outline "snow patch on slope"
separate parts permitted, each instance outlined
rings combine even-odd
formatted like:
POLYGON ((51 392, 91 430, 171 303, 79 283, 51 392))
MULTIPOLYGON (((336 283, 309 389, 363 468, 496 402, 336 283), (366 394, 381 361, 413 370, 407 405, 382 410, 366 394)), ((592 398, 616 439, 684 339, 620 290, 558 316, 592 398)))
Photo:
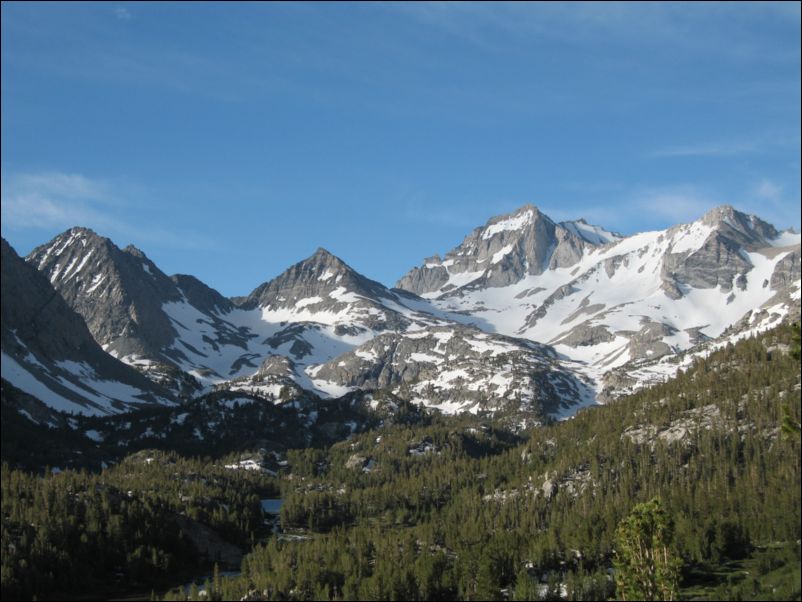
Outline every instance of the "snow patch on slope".
POLYGON ((513 216, 495 223, 486 228, 482 235, 482 239, 486 240, 498 233, 511 230, 518 230, 530 223, 533 217, 533 210, 530 209, 513 216))

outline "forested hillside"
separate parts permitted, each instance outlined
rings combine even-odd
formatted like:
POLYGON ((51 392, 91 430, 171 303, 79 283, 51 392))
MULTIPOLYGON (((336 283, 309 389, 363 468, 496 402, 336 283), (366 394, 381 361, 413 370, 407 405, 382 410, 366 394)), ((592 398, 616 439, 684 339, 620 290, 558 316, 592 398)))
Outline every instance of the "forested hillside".
POLYGON ((165 580, 204 562, 175 520, 180 515, 210 526, 235 546, 252 551, 243 558, 239 577, 213 578, 200 595, 196 588, 169 591, 166 598, 261 599, 604 599, 618 595, 611 571, 616 549, 616 528, 637 504, 656 498, 674 527, 669 549, 681 565, 680 597, 699 599, 800 599, 800 370, 797 327, 785 326, 717 351, 674 379, 604 407, 584 410, 571 420, 516 433, 493 420, 469 416, 437 417, 413 425, 397 424, 359 434, 325 449, 293 449, 275 479, 263 472, 225 469, 226 460, 185 460, 174 454, 141 452, 99 475, 69 472, 41 477, 3 467, 3 598, 44 596, 83 591, 94 582, 166 591, 165 580), (264 524, 258 500, 281 493, 284 502, 275 534, 264 524))

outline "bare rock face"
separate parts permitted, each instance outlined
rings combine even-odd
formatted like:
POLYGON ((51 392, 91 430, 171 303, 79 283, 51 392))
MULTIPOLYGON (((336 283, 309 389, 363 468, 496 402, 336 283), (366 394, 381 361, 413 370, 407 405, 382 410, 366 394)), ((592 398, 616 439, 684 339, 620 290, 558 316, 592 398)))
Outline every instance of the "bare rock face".
POLYGON ((257 287, 242 305, 244 307, 275 307, 279 308, 294 307, 299 300, 312 298, 341 288, 353 293, 371 297, 389 297, 386 287, 359 274, 339 258, 322 248, 318 248, 312 256, 290 267, 277 277, 257 287))
POLYGON ((527 316, 525 323, 521 330, 534 326, 543 318, 548 314, 549 308, 558 301, 575 293, 577 289, 574 287, 573 283, 568 283, 558 288, 546 298, 538 308, 527 316))
POLYGON ((443 261, 437 254, 435 256, 425 259, 423 267, 415 267, 406 275, 399 280, 396 286, 397 288, 410 291, 417 294, 421 294, 439 290, 445 286, 449 279, 449 272, 447 268, 442 265, 443 261))
POLYGON ((403 399, 451 412, 474 408, 483 410, 524 409, 543 415, 571 406, 588 394, 587 385, 561 366, 548 347, 517 339, 482 332, 474 328, 454 325, 450 327, 433 327, 410 333, 380 335, 356 349, 320 366, 311 373, 314 378, 343 386, 368 390, 389 390, 403 399))
POLYGON ((352 454, 347 460, 345 464, 345 468, 352 470, 360 470, 364 467, 367 462, 367 457, 357 454, 352 454))
POLYGON ((739 212, 729 205, 722 205, 711 210, 702 217, 702 223, 717 229, 727 238, 737 245, 741 246, 750 251, 769 246, 771 240, 775 239, 779 233, 775 227, 753 215, 749 215, 739 212))
POLYGON ((738 277, 752 269, 751 263, 740 252, 741 248, 731 239, 721 232, 715 231, 699 249, 693 252, 665 255, 663 263, 663 276, 665 280, 676 282, 695 288, 714 288, 719 287, 729 291, 734 284, 743 290, 745 282, 738 277))
POLYGON ((618 236, 582 221, 574 222, 556 223, 532 205, 526 205, 513 213, 493 218, 485 226, 475 229, 458 247, 446 254, 445 261, 436 256, 426 259, 423 266, 415 268, 397 282, 397 287, 421 295, 439 296, 453 294, 462 287, 469 289, 506 286, 517 282, 527 275, 536 275, 548 270, 574 265, 582 256, 585 250, 618 239, 618 236))
POLYGON ((802 272, 800 268, 800 249, 798 245, 795 250, 787 255, 777 263, 770 280, 770 285, 773 290, 780 291, 786 289, 792 285, 802 277, 802 272))
POLYGON ((162 310, 162 304, 169 301, 179 301, 182 297, 176 285, 139 250, 132 246, 121 250, 109 240, 85 228, 74 228, 32 251, 26 260, 42 272, 72 308, 82 316, 97 342, 119 357, 136 354, 158 358, 161 350, 172 342, 176 334, 172 324, 162 310))
MULTIPOLYGON (((135 367, 153 381, 181 396, 189 396, 200 387, 194 376, 185 370, 191 355, 202 358, 217 354, 224 345, 242 349, 242 356, 233 363, 234 370, 251 363, 254 354, 248 354, 248 342, 257 337, 246 327, 238 326, 223 318, 235 309, 233 303, 194 277, 183 275, 168 277, 140 250, 132 246, 120 249, 111 241, 85 228, 73 228, 35 249, 25 260, 46 277, 71 308, 83 318, 93 337, 108 353, 135 367), (168 314, 167 307, 173 308, 173 315, 168 314), (201 341, 202 348, 195 348, 201 341)), ((215 372, 207 366, 194 363, 195 375, 215 372)))
POLYGON ((213 289, 195 277, 190 275, 177 274, 169 277, 183 294, 185 299, 194 307, 205 313, 212 314, 210 313, 225 314, 231 312, 235 307, 232 301, 224 297, 217 291, 213 289))
POLYGON ((800 270, 800 247, 798 244, 795 249, 777 263, 770 279, 769 287, 777 293, 764 306, 775 306, 779 304, 789 307, 787 318, 793 322, 799 322, 802 316, 799 300, 792 297, 792 293, 796 290, 796 285, 802 276, 800 270))
POLYGON ((142 404, 153 403, 171 403, 170 395, 137 372, 104 352, 94 340, 82 318, 74 312, 43 275, 19 257, 10 245, 2 239, 2 349, 19 367, 4 364, 4 377, 24 390, 29 389, 31 377, 41 383, 46 389, 37 388, 39 398, 47 405, 84 413, 111 413, 142 404), (129 387, 124 395, 109 394, 103 383, 123 384, 129 387))
POLYGON ((665 254, 662 275, 664 281, 677 284, 698 288, 713 288, 720 287, 724 290, 731 290, 733 285, 744 291, 746 284, 746 274, 754 267, 742 251, 754 251, 771 246, 771 241, 779 235, 774 227, 754 216, 750 216, 737 211, 730 206, 724 205, 710 211, 701 218, 701 224, 711 229, 707 238, 699 248, 692 251, 665 254))
POLYGON ((381 284, 359 274, 341 260, 320 247, 312 256, 292 266, 276 278, 257 287, 240 305, 244 309, 262 308, 273 311, 288 310, 297 312, 306 307, 310 313, 329 312, 333 314, 348 312, 352 316, 359 315, 359 323, 363 328, 377 331, 403 329, 408 326, 409 320, 386 306, 381 300, 391 303, 400 303, 398 296, 381 284))
POLYGON ((672 348, 662 340, 676 333, 678 330, 667 324, 644 319, 642 328, 630 337, 629 347, 630 353, 630 357, 634 359, 644 358, 655 359, 672 352, 672 348))
POLYGON ((271 376, 291 376, 295 369, 295 365, 293 361, 285 356, 277 355, 269 355, 262 363, 254 376, 262 379, 271 376))
POLYGON ((591 346, 614 340, 615 336, 603 325, 592 325, 587 322, 585 322, 572 329, 570 333, 552 342, 554 344, 564 344, 572 347, 591 346))
POLYGON ((97 347, 82 320, 72 311, 44 277, 20 258, 6 240, 2 239, 2 322, 3 349, 11 348, 18 344, 15 335, 31 351, 57 359, 65 359, 97 347))
POLYGON ((635 390, 639 384, 638 379, 631 375, 627 369, 616 369, 607 372, 602 379, 602 389, 598 396, 599 402, 606 403, 612 401, 625 392, 635 390))

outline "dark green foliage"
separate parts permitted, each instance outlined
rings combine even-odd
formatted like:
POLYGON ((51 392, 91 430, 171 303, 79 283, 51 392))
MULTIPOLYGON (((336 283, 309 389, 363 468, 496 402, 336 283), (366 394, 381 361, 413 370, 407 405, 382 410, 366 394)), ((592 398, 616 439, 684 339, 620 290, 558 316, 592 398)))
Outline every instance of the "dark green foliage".
MULTIPOLYGON (((210 579, 208 599, 238 599, 247 595, 267 599, 521 599, 566 597, 573 600, 603 600, 617 596, 610 573, 617 528, 635 506, 659 496, 663 512, 673 519, 673 548, 683 563, 682 587, 692 588, 696 599, 773 596, 799 600, 800 476, 800 440, 779 436, 784 404, 789 404, 792 419, 799 421, 799 362, 783 351, 791 341, 792 329, 785 327, 719 350, 666 383, 605 406, 580 412, 574 419, 516 434, 505 428, 506 418, 433 417, 362 433, 324 449, 300 449, 288 452, 289 467, 280 473, 283 533, 263 539, 257 532, 253 550, 243 559, 241 577, 210 579), (723 570, 734 565, 750 567, 750 577, 723 570)), ((235 487, 223 481, 209 484, 215 491, 231 487, 242 493, 235 504, 238 520, 220 511, 220 504, 191 503, 185 508, 244 546, 250 543, 249 482, 235 487)), ((145 465, 138 455, 131 473, 139 499, 161 501, 173 510, 170 464, 145 465)), ((206 475, 217 462, 164 457, 187 463, 187 472, 206 475)), ((9 530, 4 492, 3 547, 21 534, 9 530)), ((4 556, 3 585, 17 574, 19 557, 7 564, 4 556)), ((51 544, 59 534, 31 527, 29 535, 51 544)), ((127 492, 128 481, 105 482, 127 492)), ((58 478, 39 478, 34 490, 58 478)), ((127 461, 110 474, 125 475, 127 461)), ((185 599, 183 590, 168 597, 185 599)), ((202 497, 204 484, 192 495, 202 497)))
POLYGON ((274 480, 250 471, 231 471, 205 461, 190 461, 155 451, 133 455, 120 465, 99 475, 72 471, 38 477, 2 465, 2 599, 28 598, 55 592, 90 592, 100 588, 138 587, 171 584, 174 576, 198 570, 206 561, 178 525, 176 518, 179 514, 211 527, 225 540, 241 546, 249 545, 251 533, 264 528, 259 496, 274 497, 278 492, 274 480))
POLYGON ((117 462, 134 451, 149 449, 176 451, 185 456, 222 456, 232 452, 260 449, 283 452, 294 447, 322 448, 351 435, 353 427, 358 431, 398 422, 406 424, 426 423, 429 418, 419 407, 396 398, 390 393, 377 393, 374 397, 397 408, 397 414, 388 415, 381 405, 375 410, 356 394, 333 400, 321 400, 310 393, 285 405, 275 405, 271 400, 247 393, 216 391, 179 406, 145 408, 113 416, 95 417, 48 412, 48 418, 56 414, 54 427, 36 424, 18 412, 20 408, 31 407, 31 397, 3 380, 2 387, 2 459, 13 467, 41 472, 46 465, 99 471, 102 465, 117 462), (102 445, 82 435, 86 430, 95 430, 103 435, 102 445))
POLYGON ((0 397, 0 446, 2 450, 2 460, 17 468, 40 472, 44 466, 81 467, 89 465, 100 467, 101 462, 108 459, 108 454, 98 449, 95 443, 68 426, 66 418, 62 419, 60 425, 50 426, 34 423, 16 409, 31 398, 27 395, 3 379, 0 397))
POLYGON ((728 561, 702 571, 695 567, 687 571, 683 594, 685 599, 706 600, 799 600, 802 580, 799 552, 799 545, 794 542, 783 544, 773 544, 761 547, 753 551, 750 557, 736 561, 728 561))
POLYGON ((654 498, 648 502, 636 505, 628 516, 623 519, 616 530, 614 568, 618 596, 623 600, 674 600, 677 593, 681 563, 673 550, 673 521, 661 507, 659 498, 654 498))
POLYGON ((794 327, 794 331, 792 337, 790 352, 791 356, 799 362, 802 357, 802 325, 796 324, 794 327))
MULTIPOLYGON (((799 419, 800 396, 796 395, 794 401, 797 419, 794 419, 792 409, 790 404, 786 404, 783 414, 782 423, 782 429, 786 436, 799 438, 802 431, 802 426, 799 419)), ((796 324, 794 331, 790 351, 790 356, 799 362, 802 355, 800 348, 800 325, 796 324)))

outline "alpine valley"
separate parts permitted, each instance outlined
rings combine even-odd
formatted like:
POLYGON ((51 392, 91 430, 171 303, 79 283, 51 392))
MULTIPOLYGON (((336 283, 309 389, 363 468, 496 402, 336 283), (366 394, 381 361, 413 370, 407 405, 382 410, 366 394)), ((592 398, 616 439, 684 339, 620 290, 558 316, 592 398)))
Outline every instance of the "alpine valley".
POLYGON ((476 228, 443 257, 428 257, 388 289, 322 248, 241 297, 227 298, 191 275, 167 275, 138 248, 118 244, 86 228, 73 227, 22 258, 2 240, 3 597, 158 594, 180 598, 303 599, 604 599, 618 594, 609 573, 616 525, 635 502, 659 494, 674 514, 686 596, 756 595, 771 589, 800 598, 785 585, 798 577, 799 483, 799 367, 792 325, 800 321, 800 234, 721 205, 691 223, 626 236, 580 220, 556 222, 530 204, 476 228), (745 584, 741 563, 717 574, 725 559, 744 563, 773 582, 745 584), (204 594, 189 586, 166 591, 213 570, 204 594), (756 490, 766 494, 752 506, 738 503, 756 490), (695 483, 708 482, 715 493, 701 497, 695 483), (220 567, 237 571, 228 581, 220 576, 220 567), (754 466, 773 467, 758 479, 754 466), (54 522, 61 512, 79 519, 54 522))

